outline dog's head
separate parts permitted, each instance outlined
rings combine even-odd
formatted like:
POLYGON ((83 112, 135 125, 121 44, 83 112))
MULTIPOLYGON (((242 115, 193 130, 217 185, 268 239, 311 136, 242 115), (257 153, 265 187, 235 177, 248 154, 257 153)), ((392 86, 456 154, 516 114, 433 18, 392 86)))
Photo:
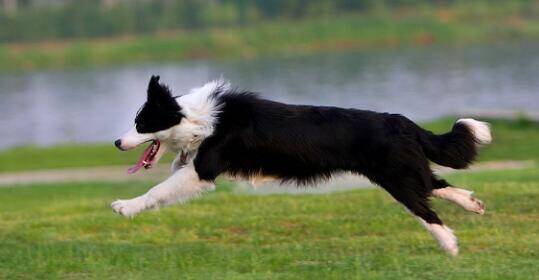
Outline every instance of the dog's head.
POLYGON ((170 138, 172 128, 180 124, 184 116, 181 112, 182 109, 176 100, 171 94, 167 86, 159 83, 159 76, 152 76, 149 83, 147 93, 147 100, 139 111, 135 119, 135 126, 121 138, 115 141, 116 147, 123 151, 129 150, 147 142, 152 142, 147 149, 146 149, 136 165, 129 169, 128 173, 134 173, 143 167, 147 169, 156 164, 167 148, 167 142, 170 138))

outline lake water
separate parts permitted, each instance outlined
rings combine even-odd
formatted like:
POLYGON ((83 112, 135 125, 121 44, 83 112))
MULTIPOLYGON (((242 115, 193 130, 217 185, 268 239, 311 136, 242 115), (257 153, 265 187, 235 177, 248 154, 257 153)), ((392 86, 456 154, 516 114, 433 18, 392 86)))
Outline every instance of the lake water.
POLYGON ((132 126, 135 113, 145 99, 145 91, 150 74, 159 74, 163 82, 168 83, 175 94, 180 94, 211 79, 223 76, 239 87, 260 92, 263 97, 286 102, 361 108, 373 110, 401 113, 417 121, 425 121, 460 112, 479 110, 533 112, 539 111, 539 43, 493 46, 477 46, 462 48, 443 48, 439 47, 286 57, 269 57, 257 59, 241 60, 184 62, 172 64, 152 64, 88 70, 47 71, 18 74, 0 74, 0 148, 30 144, 45 145, 69 142, 111 142, 132 126))

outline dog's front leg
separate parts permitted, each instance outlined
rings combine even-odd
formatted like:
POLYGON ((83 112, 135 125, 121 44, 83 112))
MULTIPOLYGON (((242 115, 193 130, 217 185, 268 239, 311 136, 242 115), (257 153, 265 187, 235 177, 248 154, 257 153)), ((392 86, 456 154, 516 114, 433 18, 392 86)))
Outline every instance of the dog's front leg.
POLYGON ((112 203, 112 207, 115 213, 128 217, 133 217, 139 213, 147 209, 157 208, 161 206, 177 203, 182 203, 198 196, 205 191, 214 189, 214 183, 208 181, 200 180, 192 162, 190 162, 182 168, 176 171, 171 177, 149 190, 146 194, 127 200, 118 200, 112 203))

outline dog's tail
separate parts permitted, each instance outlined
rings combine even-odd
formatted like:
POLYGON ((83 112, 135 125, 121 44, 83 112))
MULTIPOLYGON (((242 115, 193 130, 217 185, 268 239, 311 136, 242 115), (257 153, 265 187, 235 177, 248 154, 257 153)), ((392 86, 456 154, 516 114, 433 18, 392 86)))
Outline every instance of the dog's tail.
POLYGON ((429 131, 420 128, 419 137, 419 141, 427 157, 432 161, 440 165, 458 169, 462 169, 468 167, 475 158, 478 152, 478 148, 483 145, 489 144, 492 140, 489 123, 479 121, 472 119, 459 119, 454 125, 451 131, 445 134, 437 135, 429 131))

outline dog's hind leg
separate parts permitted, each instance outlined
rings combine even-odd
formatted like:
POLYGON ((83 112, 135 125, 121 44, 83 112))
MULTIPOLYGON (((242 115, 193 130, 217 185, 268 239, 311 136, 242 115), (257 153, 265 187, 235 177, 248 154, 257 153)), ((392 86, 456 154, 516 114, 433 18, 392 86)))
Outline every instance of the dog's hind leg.
POLYGON ((432 180, 434 188, 431 193, 432 196, 446 200, 454 203, 466 210, 472 212, 482 215, 485 213, 485 204, 480 200, 474 197, 472 191, 467 190, 451 186, 451 185, 444 180, 436 178, 433 175, 432 180))
POLYGON ((394 181, 389 181, 381 182, 380 185, 390 193, 395 199, 401 203, 413 214, 418 217, 427 230, 431 233, 438 242, 441 248, 455 257, 458 253, 457 239, 452 230, 444 224, 435 212, 429 206, 427 194, 417 191, 416 185, 422 183, 412 177, 403 177, 400 182, 394 181))
POLYGON ((438 216, 430 207, 428 199, 433 187, 431 179, 431 172, 427 160, 422 153, 420 149, 414 149, 414 143, 405 143, 408 145, 399 145, 389 153, 383 164, 385 165, 383 169, 379 167, 365 175, 378 184, 391 194, 395 199, 401 203, 413 214, 417 217, 438 242, 441 248, 455 257, 458 253, 457 239, 452 230, 444 224, 438 216))

